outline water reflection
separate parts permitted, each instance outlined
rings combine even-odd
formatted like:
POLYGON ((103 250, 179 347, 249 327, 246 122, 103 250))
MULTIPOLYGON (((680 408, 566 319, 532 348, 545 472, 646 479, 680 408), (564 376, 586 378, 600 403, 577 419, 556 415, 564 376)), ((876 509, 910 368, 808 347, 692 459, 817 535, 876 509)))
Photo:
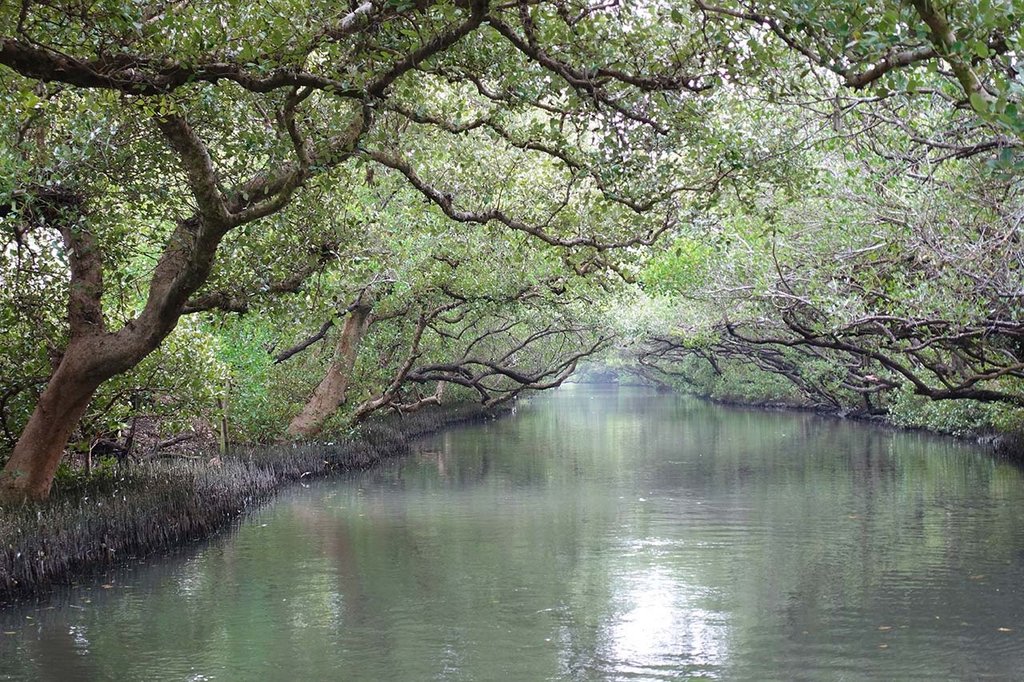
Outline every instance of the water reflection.
POLYGON ((949 441, 803 415, 729 409, 635 391, 589 392, 561 391, 512 419, 447 432, 421 443, 415 456, 356 476, 294 489, 223 538, 151 565, 113 573, 44 605, 0 612, 0 648, 0 679, 337 679, 373 680, 608 679, 1016 679, 1024 656, 1022 580, 1024 576, 1024 484, 1018 470, 949 441))
POLYGON ((664 672, 673 678, 683 666, 690 672, 697 670, 711 672, 722 667, 728 661, 728 635, 726 619, 720 614, 701 607, 699 589, 658 566, 621 576, 616 582, 613 598, 620 612, 608 622, 607 649, 602 655, 609 661, 611 671, 664 672))

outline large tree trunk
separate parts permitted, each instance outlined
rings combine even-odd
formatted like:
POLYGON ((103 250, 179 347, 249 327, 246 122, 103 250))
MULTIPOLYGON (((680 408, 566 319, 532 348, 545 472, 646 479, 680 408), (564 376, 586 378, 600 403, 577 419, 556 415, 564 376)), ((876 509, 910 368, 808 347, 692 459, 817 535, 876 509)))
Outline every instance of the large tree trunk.
POLYGON ((311 438, 320 433, 326 420, 336 412, 345 399, 360 345, 370 321, 371 307, 367 305, 354 308, 346 320, 338 340, 335 354, 324 378, 316 388, 302 410, 291 422, 287 430, 287 435, 292 438, 311 438))
MULTIPOLYGON (((190 297, 207 281, 220 241, 231 230, 282 210, 308 175, 312 160, 307 149, 298 149, 299 163, 285 165, 278 173, 260 173, 225 194, 221 189, 214 163, 203 141, 180 115, 168 114, 155 121, 180 161, 198 211, 193 216, 179 220, 154 269, 144 307, 137 317, 112 334, 106 330, 103 308, 103 254, 81 213, 84 197, 58 188, 36 194, 49 224, 58 225, 69 257, 70 279, 68 302, 69 341, 67 351, 55 370, 0 476, 0 501, 40 500, 48 497, 52 479, 71 434, 100 384, 113 376, 128 371, 159 346, 176 325, 190 297)), ((333 139, 320 162, 330 167, 350 158, 354 144, 365 131, 368 122, 360 112, 343 134, 333 139)), ((303 98, 292 98, 284 114, 289 119, 303 98)))
MULTIPOLYGON (((146 324, 140 318, 117 333, 103 331, 72 337, 54 373, 45 387, 0 476, 0 502, 39 501, 48 496, 52 480, 71 435, 96 391, 103 382, 136 366, 143 358, 156 349, 173 328, 179 315, 172 313, 158 324, 146 324)), ((73 330, 82 326, 73 323, 73 330)))
POLYGON ((43 392, 0 477, 0 502, 46 499, 67 442, 98 387, 109 378, 130 370, 157 347, 175 327, 189 298, 206 282, 220 241, 234 224, 243 224, 262 215, 259 211, 245 216, 229 215, 219 196, 213 196, 215 187, 204 194, 203 177, 212 177, 212 164, 205 149, 184 122, 179 119, 162 124, 173 146, 180 151, 186 168, 193 176, 197 201, 206 213, 179 221, 153 272, 145 305, 139 315, 115 332, 107 331, 102 307, 103 285, 103 254, 86 221, 66 207, 81 208, 80 197, 59 195, 60 204, 46 196, 49 221, 59 226, 69 260, 70 278, 68 301, 69 344, 63 356, 43 392))
POLYGON ((42 393, 0 477, 0 501, 6 502, 39 501, 48 496, 53 478, 71 434, 100 384, 118 372, 123 363, 97 353, 96 342, 101 339, 94 338, 72 341, 42 393))
POLYGON ((105 381, 132 368, 159 346, 176 325, 187 297, 206 280, 218 241, 216 234, 211 238, 203 233, 204 224, 198 220, 181 221, 172 240, 155 268, 145 309, 116 332, 107 332, 102 306, 103 284, 103 260, 98 244, 83 220, 62 220, 76 215, 53 212, 59 226, 69 260, 70 278, 67 311, 69 342, 32 413, 0 477, 0 502, 40 501, 48 496, 53 478, 69 439, 97 389, 105 381))

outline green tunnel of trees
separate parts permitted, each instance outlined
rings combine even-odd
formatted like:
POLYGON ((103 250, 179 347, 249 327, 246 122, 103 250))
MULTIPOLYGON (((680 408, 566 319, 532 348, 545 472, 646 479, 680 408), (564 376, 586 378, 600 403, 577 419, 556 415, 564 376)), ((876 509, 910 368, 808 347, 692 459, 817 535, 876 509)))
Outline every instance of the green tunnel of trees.
POLYGON ((516 0, 354 1, 27 0, 0 4, 0 386, 0 494, 5 499, 45 498, 63 458, 105 442, 129 449, 138 419, 156 420, 167 443, 220 423, 236 441, 325 438, 382 411, 406 412, 446 401, 477 400, 493 406, 566 381, 581 365, 718 398, 816 407, 949 431, 1018 430, 1024 401, 1021 169, 1024 9, 1018 2, 841 2, 516 0))

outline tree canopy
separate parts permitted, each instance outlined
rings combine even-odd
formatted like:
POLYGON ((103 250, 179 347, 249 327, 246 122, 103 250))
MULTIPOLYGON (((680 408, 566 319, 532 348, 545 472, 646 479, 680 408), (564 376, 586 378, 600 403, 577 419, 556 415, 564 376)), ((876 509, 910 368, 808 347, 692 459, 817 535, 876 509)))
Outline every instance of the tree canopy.
POLYGON ((9 499, 45 497, 64 452, 126 437, 139 415, 160 416, 170 432, 230 418, 235 439, 313 438, 385 410, 409 411, 444 400, 474 399, 492 405, 563 382, 586 358, 601 358, 635 375, 720 397, 814 405, 963 429, 964 419, 934 417, 932 403, 956 405, 972 425, 1012 425, 1022 402, 1019 167, 1020 17, 1011 3, 789 3, 485 2, 196 2, 20 2, 0 6, 0 222, 5 246, 0 254, 0 428, 7 459, 0 486, 9 499))

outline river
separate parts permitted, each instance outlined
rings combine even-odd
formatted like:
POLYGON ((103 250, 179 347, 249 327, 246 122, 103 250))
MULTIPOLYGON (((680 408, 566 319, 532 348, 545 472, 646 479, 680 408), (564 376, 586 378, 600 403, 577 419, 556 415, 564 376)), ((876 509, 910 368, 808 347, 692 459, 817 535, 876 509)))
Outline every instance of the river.
POLYGON ((369 471, 294 487, 213 540, 111 573, 38 604, 0 612, 0 679, 25 680, 800 680, 1023 680, 1024 671, 1024 477, 1019 469, 955 440, 802 414, 723 407, 639 389, 568 387, 538 398, 509 418, 447 431, 419 442, 415 454, 369 471))

